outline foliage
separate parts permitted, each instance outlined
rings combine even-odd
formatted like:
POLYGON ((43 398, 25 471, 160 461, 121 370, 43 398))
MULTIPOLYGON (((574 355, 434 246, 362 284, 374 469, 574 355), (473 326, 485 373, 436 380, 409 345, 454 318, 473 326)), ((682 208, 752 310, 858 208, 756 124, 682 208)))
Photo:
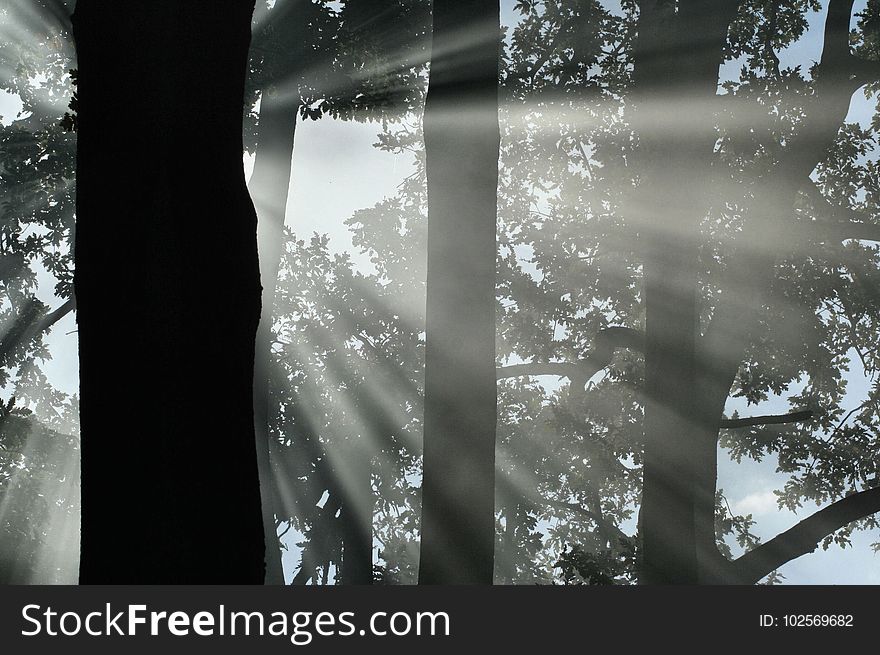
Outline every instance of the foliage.
POLYGON ((564 550, 555 566, 561 570, 560 575, 564 584, 611 585, 618 584, 621 579, 631 583, 634 566, 634 557, 632 551, 618 558, 610 552, 587 552, 579 544, 569 549, 564 550))
POLYGON ((76 530, 79 500, 79 438, 49 429, 37 422, 29 410, 15 405, 15 399, 0 404, 0 497, 3 507, 0 517, 0 583, 71 583, 73 572, 62 565, 70 558, 63 551, 75 545, 72 535, 76 530))
MULTIPOLYGON (((382 554, 385 579, 414 582, 418 505, 417 490, 411 482, 419 476, 422 369, 422 316, 407 314, 420 304, 413 300, 423 293, 423 262, 411 260, 424 236, 424 220, 413 226, 401 207, 389 199, 374 214, 385 220, 384 244, 395 256, 377 262, 378 272, 370 276, 355 271, 350 256, 330 253, 328 237, 315 235, 308 242, 292 238, 287 245, 276 298, 275 353, 278 370, 286 384, 274 384, 272 429, 284 449, 276 460, 290 463, 283 470, 297 504, 289 518, 304 537, 304 559, 320 570, 340 561, 340 517, 324 509, 345 501, 347 478, 355 458, 362 457, 360 444, 368 443, 375 503, 374 530, 382 554), (405 264, 397 269, 396 257, 405 258, 405 264), (395 278, 384 277, 393 270, 395 278)), ((358 241, 367 238, 366 230, 378 228, 365 220, 367 212, 359 212, 349 221, 358 241)))
POLYGON ((72 295, 72 255, 71 242, 74 219, 74 191, 75 135, 60 125, 70 98, 72 50, 64 3, 39 1, 29 8, 15 2, 0 13, 0 89, 21 101, 19 115, 6 118, 0 126, 0 278, 0 323, 3 335, 0 385, 33 411, 40 422, 63 431, 75 431, 75 400, 51 386, 39 365, 51 357, 41 334, 31 330, 54 306, 72 295))
POLYGON ((276 92, 298 104, 301 117, 314 120, 327 116, 337 119, 361 121, 382 121, 416 110, 422 92, 421 75, 427 59, 430 29, 429 3, 424 0, 382 0, 371 3, 368 10, 359 2, 331 2, 327 0, 278 0, 270 6, 261 0, 256 10, 250 69, 246 90, 245 148, 250 152, 254 150, 259 130, 259 115, 254 105, 264 92, 276 92))
MULTIPOLYGON (((601 330, 611 326, 642 328, 641 266, 642 238, 626 212, 625 198, 640 181, 630 162, 638 142, 627 121, 636 9, 631 2, 615 13, 594 2, 518 2, 519 22, 508 32, 503 65, 502 118, 504 131, 499 194, 498 365, 525 362, 576 362, 589 355, 601 330)), ((789 480, 778 493, 780 508, 827 503, 876 484, 877 426, 875 336, 877 248, 873 241, 832 240, 805 227, 827 218, 827 201, 870 222, 876 190, 875 127, 848 122, 813 176, 819 193, 799 198, 792 227, 802 231, 766 289, 748 291, 762 302, 760 328, 747 352, 731 393, 747 405, 788 402, 792 409, 813 409, 815 418, 803 423, 722 430, 720 446, 736 460, 775 457, 789 480), (853 402, 847 387, 864 375, 868 383, 867 400, 853 402)), ((621 573, 614 529, 625 528, 637 550, 636 515, 640 488, 642 429, 642 358, 638 352, 617 351, 607 369, 587 381, 541 377, 503 379, 499 385, 497 582, 550 582, 561 569, 563 581, 617 579, 621 573)), ((780 66, 778 53, 804 37, 808 13, 819 8, 818 2, 779 3, 745 2, 730 31, 725 58, 741 65, 738 78, 723 80, 717 104, 717 146, 712 172, 712 199, 704 220, 701 289, 705 325, 711 318, 731 270, 740 265, 730 244, 740 231, 758 185, 771 178, 779 155, 804 130, 803 115, 815 101, 813 68, 780 66)), ((394 231, 418 218, 421 189, 406 183, 395 198, 359 215, 362 225, 369 217, 376 226, 358 232, 355 241, 378 268, 389 258, 397 271, 408 271, 399 252, 410 252, 394 231), (410 219, 399 218, 399 207, 410 207, 410 219)), ((720 551, 728 558, 758 545, 753 517, 733 515, 719 491, 717 518, 720 551)), ((388 127, 379 144, 418 143, 417 131, 403 136, 388 127)), ((870 48, 869 20, 863 17, 852 39, 857 49, 870 48)), ((869 517, 824 540, 846 544, 851 529, 877 527, 869 517)), ((386 284, 374 276, 374 294, 386 284)), ((775 572, 766 582, 777 583, 784 577, 775 572)))

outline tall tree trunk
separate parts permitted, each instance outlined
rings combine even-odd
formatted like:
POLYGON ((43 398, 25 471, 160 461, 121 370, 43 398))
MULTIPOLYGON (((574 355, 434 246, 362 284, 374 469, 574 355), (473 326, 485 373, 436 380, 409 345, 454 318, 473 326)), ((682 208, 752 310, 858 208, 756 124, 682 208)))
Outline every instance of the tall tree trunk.
POLYGON ((500 32, 497 0, 435 0, 433 7, 434 22, 431 71, 424 118, 429 215, 427 277, 427 335, 425 377, 425 405, 421 545, 419 580, 421 584, 492 584, 493 572, 494 520, 494 456, 496 420, 495 319, 496 195, 500 136, 497 112, 500 32))
POLYGON ((255 335, 261 309, 255 213, 246 189, 242 164, 242 109, 253 0, 160 3, 120 0, 112 3, 79 0, 73 20, 79 60, 79 102, 77 230, 75 248, 80 360, 82 447, 82 546, 80 574, 83 583, 263 583, 264 549, 252 408, 255 335))
POLYGON ((280 510, 282 505, 271 460, 272 449, 269 430, 272 327, 275 295, 284 240, 283 231, 290 181, 296 122, 300 105, 298 101, 277 93, 277 89, 264 89, 261 98, 258 143, 250 186, 258 217, 258 237, 262 294, 262 312, 256 339, 256 354, 254 372, 254 411, 258 458, 263 499, 263 520, 267 547, 266 562, 266 585, 284 585, 281 551, 276 529, 276 513, 281 520, 280 510))
MULTIPOLYGON (((272 464, 269 425, 270 402, 269 398, 272 313, 278 266, 281 250, 280 237, 283 229, 292 155, 297 103, 288 109, 285 104, 278 101, 270 88, 264 88, 261 95, 258 140, 249 188, 257 214, 257 230, 262 292, 262 310, 255 343, 254 388, 254 423, 262 505, 266 567, 264 585, 285 585, 280 539, 277 535, 280 495, 276 474, 272 464)), ((269 16, 269 8, 264 0, 256 2, 253 18, 252 59, 263 60, 268 57, 259 39, 269 16)))
POLYGON ((373 583, 372 540, 373 498, 371 479, 372 473, 371 465, 372 449, 364 435, 360 435, 342 455, 345 459, 346 478, 337 482, 342 491, 341 526, 342 545, 343 549, 340 576, 343 585, 369 585, 373 583))
POLYGON ((680 214, 676 187, 681 181, 669 169, 669 159, 681 137, 657 126, 657 114, 668 119, 670 109, 664 105, 675 98, 681 54, 674 9, 658 1, 648 0, 640 3, 639 29, 634 55, 634 94, 639 102, 636 126, 639 135, 642 178, 637 213, 645 243, 644 292, 646 317, 645 334, 645 437, 640 528, 641 543, 639 581, 644 584, 697 583, 694 517, 693 461, 687 423, 688 400, 693 391, 696 317, 696 252, 692 216, 680 214))
POLYGON ((640 4, 639 32, 635 49, 635 95, 640 105, 636 127, 640 134, 643 176, 639 209, 646 246, 644 289, 646 313, 645 447, 640 529, 642 541, 639 578, 643 584, 694 584, 711 580, 712 572, 721 566, 714 536, 714 502, 717 460, 715 440, 699 430, 703 417, 696 399, 699 366, 697 348, 700 333, 697 282, 700 241, 700 224, 708 206, 709 171, 716 137, 712 107, 728 27, 736 12, 739 0, 726 0, 710 7, 696 0, 681 0, 676 9, 661 0, 644 0, 640 4))

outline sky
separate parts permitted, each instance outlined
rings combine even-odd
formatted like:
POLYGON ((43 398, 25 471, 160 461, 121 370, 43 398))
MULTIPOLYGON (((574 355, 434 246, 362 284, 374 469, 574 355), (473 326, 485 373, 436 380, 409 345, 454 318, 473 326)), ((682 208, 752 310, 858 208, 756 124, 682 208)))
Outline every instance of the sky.
MULTIPOLYGON (((396 187, 412 170, 412 157, 383 152, 373 147, 380 125, 339 121, 326 118, 319 121, 301 121, 297 129, 291 188, 287 206, 288 225, 303 238, 315 232, 330 234, 332 249, 352 251, 350 236, 342 223, 357 210, 371 206, 394 192, 396 187)), ((816 510, 808 506, 798 514, 778 509, 773 491, 784 484, 787 476, 776 473, 774 460, 735 464, 721 451, 719 459, 719 483, 735 512, 752 514, 757 522, 755 530, 765 541, 816 510)), ((880 556, 874 554, 869 544, 880 539, 878 535, 856 533, 852 547, 845 550, 833 546, 826 552, 818 551, 789 563, 780 570, 789 584, 880 584, 880 556)), ((53 359, 44 366, 46 373, 57 387, 69 393, 76 393, 78 384, 75 318, 70 314, 55 327, 48 340, 53 359)), ((783 66, 806 65, 819 59, 824 16, 821 12, 811 15, 811 30, 803 40, 779 55, 783 66)), ((754 408, 731 402, 727 413, 737 409, 743 416, 789 411, 784 398, 778 398, 754 408)), ((874 107, 860 94, 856 94, 849 120, 867 121, 874 107)), ((0 115, 6 124, 16 115, 20 106, 15 99, 0 91, 0 115)), ((866 389, 865 378, 855 371, 849 377, 853 407, 866 389)), ((50 277, 44 276, 40 298, 54 307, 59 303, 52 298, 50 277)), ((294 546, 287 554, 285 564, 289 579, 298 561, 294 546)), ((511 0, 502 1, 502 20, 509 25, 513 16, 511 0)), ((734 75, 739 71, 735 65, 728 65, 722 74, 734 75)), ((245 168, 249 175, 253 160, 245 158, 245 168)), ((866 0, 857 0, 856 10, 862 9, 866 0)), ((364 258, 355 257, 355 261, 366 262, 364 258)))

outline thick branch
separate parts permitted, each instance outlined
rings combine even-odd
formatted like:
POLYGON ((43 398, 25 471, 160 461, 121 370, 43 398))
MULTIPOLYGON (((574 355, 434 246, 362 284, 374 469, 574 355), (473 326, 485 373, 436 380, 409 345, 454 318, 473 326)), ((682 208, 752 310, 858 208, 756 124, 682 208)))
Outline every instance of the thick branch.
POLYGON ((877 81, 880 77, 880 62, 876 61, 866 60, 852 55, 849 60, 854 83, 859 86, 877 81))
POLYGON ((761 425, 770 425, 787 424, 811 419, 815 415, 811 409, 779 415, 769 415, 731 419, 724 419, 720 421, 719 427, 724 428, 737 428, 761 425))
POLYGON ((745 584, 753 584, 784 564, 816 549, 822 539, 855 521, 869 516, 880 511, 880 487, 856 493, 834 503, 800 522, 790 529, 745 554, 733 562, 733 570, 738 582, 745 584))
POLYGON ((70 298, 55 310, 46 315, 35 327, 38 334, 48 330, 69 313, 75 309, 76 305, 74 298, 70 298))
POLYGON ((323 507, 314 506, 311 525, 314 529, 317 523, 322 523, 319 533, 323 538, 319 545, 323 548, 323 553, 320 549, 317 554, 311 552, 316 549, 316 545, 311 539, 304 547, 301 554, 300 569, 295 575, 290 584, 294 586, 299 585, 306 585, 310 581, 318 583, 316 572, 319 564, 325 566, 329 563, 329 554, 325 544, 334 537, 335 530, 331 530, 330 525, 336 521, 336 515, 341 507, 341 502, 337 496, 328 489, 328 497, 323 507))
POLYGON ((823 239, 841 241, 852 239, 870 241, 880 241, 880 226, 869 222, 869 217, 865 213, 833 202, 825 196, 812 180, 808 179, 802 189, 810 200, 814 208, 823 215, 825 219, 806 222, 814 236, 823 239))
POLYGON ((880 241, 880 226, 866 223, 854 223, 850 222, 844 223, 842 222, 828 226, 836 235, 838 239, 843 240, 851 239, 869 241, 880 241))
POLYGON ((576 362, 538 362, 512 365, 496 368, 496 379, 501 379, 526 375, 555 375, 584 383, 596 373, 609 365, 615 350, 626 348, 638 351, 643 351, 644 336, 638 330, 617 326, 602 329, 597 335, 592 352, 576 362))
POLYGON ((71 297, 55 310, 47 314, 42 315, 32 310, 37 306, 35 301, 29 303, 12 327, 0 341, 0 366, 5 365, 7 357, 22 344, 28 343, 33 339, 47 331, 60 320, 75 308, 75 300, 71 297))
POLYGON ((821 66, 833 68, 845 64, 850 57, 849 28, 854 0, 831 0, 829 4, 824 33, 823 50, 821 60, 821 66))
POLYGON ((872 71, 877 65, 859 60, 850 54, 849 29, 853 0, 830 0, 825 26, 822 56, 816 72, 815 100, 807 110, 800 135, 794 140, 780 161, 778 168, 792 176, 792 183, 809 175, 815 167, 825 156, 829 147, 834 141, 849 110, 852 94, 876 73, 872 71))
POLYGON ((519 364, 496 368, 496 378, 500 379, 521 376, 556 375, 560 377, 577 378, 589 378, 604 367, 596 358, 589 357, 575 362, 540 362, 519 364))

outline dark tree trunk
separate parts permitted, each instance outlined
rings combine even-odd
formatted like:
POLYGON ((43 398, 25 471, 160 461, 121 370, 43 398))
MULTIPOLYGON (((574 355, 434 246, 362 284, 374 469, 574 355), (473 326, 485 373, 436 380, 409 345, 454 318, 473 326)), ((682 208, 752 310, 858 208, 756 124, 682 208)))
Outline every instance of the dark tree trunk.
POLYGON ((246 190, 242 164, 242 109, 253 0, 182 1, 173 3, 79 1, 73 18, 79 61, 78 183, 75 287, 79 324, 82 440, 82 552, 80 572, 82 583, 263 583, 264 547, 252 411, 254 340, 261 309, 255 211, 246 190))
POLYGON ((496 194, 500 137, 497 112, 500 30, 497 0, 436 0, 434 4, 433 53, 424 120, 429 213, 427 277, 427 327, 421 545, 419 580, 421 584, 492 584, 493 574, 494 516, 494 457, 496 414, 496 388, 494 355, 495 321, 496 194))

